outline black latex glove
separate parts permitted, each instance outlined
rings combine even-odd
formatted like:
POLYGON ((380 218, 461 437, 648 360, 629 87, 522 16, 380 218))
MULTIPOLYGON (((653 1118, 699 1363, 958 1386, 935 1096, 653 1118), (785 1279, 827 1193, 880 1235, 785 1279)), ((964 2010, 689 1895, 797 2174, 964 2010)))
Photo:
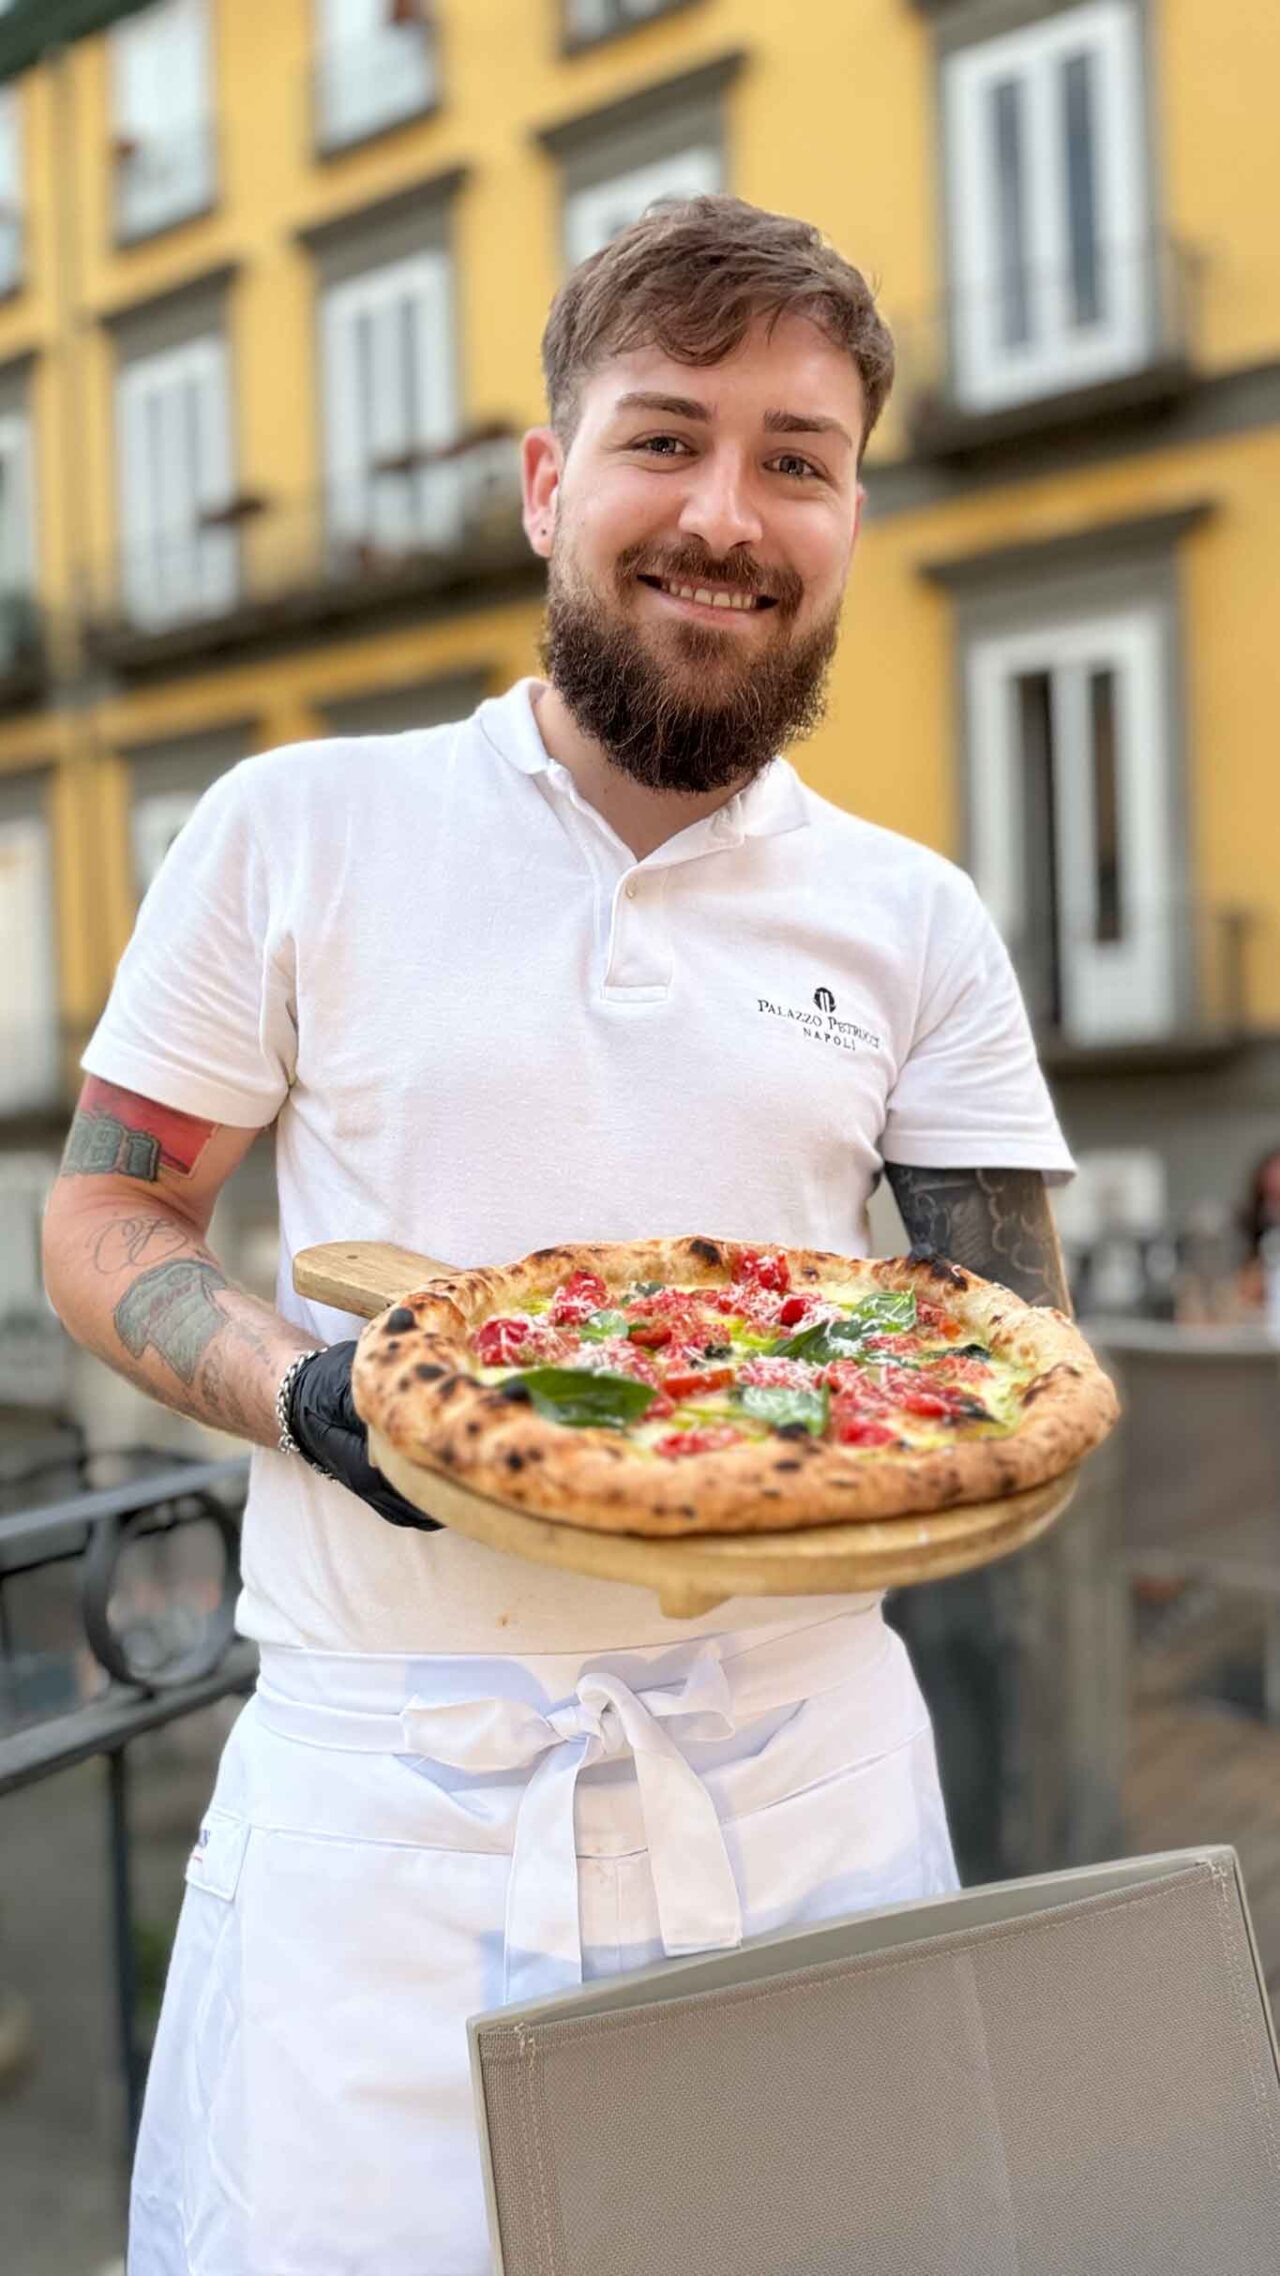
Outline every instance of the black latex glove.
POLYGON ((396 1491, 369 1459, 366 1427, 355 1410, 351 1389, 352 1360, 357 1346, 355 1338, 314 1352, 294 1378, 289 1397, 288 1428, 297 1445, 393 1525, 424 1530, 440 1530, 440 1523, 417 1510, 396 1491))

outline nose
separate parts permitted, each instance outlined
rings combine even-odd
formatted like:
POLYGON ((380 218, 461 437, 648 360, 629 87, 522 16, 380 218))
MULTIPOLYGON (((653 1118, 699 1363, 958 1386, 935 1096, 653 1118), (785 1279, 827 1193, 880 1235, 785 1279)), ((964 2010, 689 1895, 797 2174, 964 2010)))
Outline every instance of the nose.
POLYGON ((760 515, 751 499, 741 465, 726 453, 708 452, 691 470, 679 522, 681 534, 698 537, 716 559, 724 559, 735 546, 758 545, 764 532, 760 515))

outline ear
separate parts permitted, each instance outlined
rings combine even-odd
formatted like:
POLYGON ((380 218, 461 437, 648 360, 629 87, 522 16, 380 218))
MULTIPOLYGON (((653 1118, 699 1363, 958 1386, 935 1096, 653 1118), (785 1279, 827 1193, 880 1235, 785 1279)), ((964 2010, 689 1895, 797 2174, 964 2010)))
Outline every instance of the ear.
POLYGON ((541 427, 527 431, 522 440, 522 519, 526 534, 535 553, 546 559, 551 553, 563 459, 559 442, 551 428, 541 427))

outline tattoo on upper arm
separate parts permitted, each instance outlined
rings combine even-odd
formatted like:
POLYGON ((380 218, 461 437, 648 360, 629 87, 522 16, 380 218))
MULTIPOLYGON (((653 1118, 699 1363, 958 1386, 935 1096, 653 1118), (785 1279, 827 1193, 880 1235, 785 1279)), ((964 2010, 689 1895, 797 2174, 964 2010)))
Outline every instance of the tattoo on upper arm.
POLYGON ((123 1175, 153 1184, 158 1181, 161 1168, 186 1178, 191 1175, 217 1126, 91 1076, 86 1082, 72 1122, 61 1167, 63 1174, 123 1175))
POLYGON ((1071 1310, 1063 1258, 1041 1172, 1006 1169, 937 1169, 885 1164, 886 1173, 910 1241, 932 1249, 977 1274, 1000 1283, 1032 1303, 1071 1310))

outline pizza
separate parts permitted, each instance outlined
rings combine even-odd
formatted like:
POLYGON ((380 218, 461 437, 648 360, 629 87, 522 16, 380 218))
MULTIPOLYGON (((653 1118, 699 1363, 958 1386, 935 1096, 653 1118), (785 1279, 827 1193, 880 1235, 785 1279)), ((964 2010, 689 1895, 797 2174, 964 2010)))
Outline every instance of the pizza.
POLYGON ((1107 1434, 1119 1411, 1112 1384, 1073 1323, 925 1250, 890 1259, 853 1259, 805 1248, 758 1247, 706 1236, 544 1248, 507 1267, 456 1271, 405 1297, 365 1327, 353 1361, 353 1398, 360 1417, 408 1460, 518 1509, 597 1530, 659 1536, 755 1532, 927 1512, 1011 1494, 1058 1477, 1107 1434))

